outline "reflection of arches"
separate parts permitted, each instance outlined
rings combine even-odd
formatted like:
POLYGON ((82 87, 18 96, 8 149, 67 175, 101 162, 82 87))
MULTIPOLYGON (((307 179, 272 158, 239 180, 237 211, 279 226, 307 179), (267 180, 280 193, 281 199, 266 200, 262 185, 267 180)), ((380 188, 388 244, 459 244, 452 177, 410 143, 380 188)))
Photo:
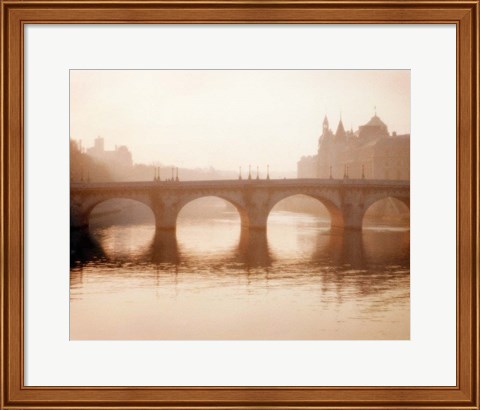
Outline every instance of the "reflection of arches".
POLYGON ((365 263, 364 252, 363 239, 361 231, 350 231, 343 233, 339 232, 323 233, 319 233, 317 239, 318 249, 314 254, 312 260, 328 265, 332 263, 339 266, 349 266, 353 268, 363 268, 365 263))
POLYGON ((180 255, 177 242, 176 235, 174 231, 156 231, 154 238, 149 248, 149 252, 148 259, 156 264, 161 263, 169 263, 178 264, 180 260, 180 255))
POLYGON ((137 263, 142 264, 146 262, 161 263, 172 263, 177 264, 180 259, 180 254, 176 238, 175 232, 171 231, 156 231, 152 240, 146 251, 135 255, 127 254, 128 255, 108 254, 103 248, 100 241, 86 229, 71 230, 70 231, 70 263, 71 267, 78 266, 82 266, 91 261, 100 260, 105 263, 110 262, 121 263, 127 261, 130 263, 137 263))
POLYGON ((283 201, 290 198, 299 197, 304 197, 313 199, 317 201, 321 205, 325 208, 329 215, 330 219, 330 225, 333 227, 343 227, 343 216, 342 212, 338 206, 331 200, 323 196, 316 195, 310 194, 289 194, 278 195, 272 200, 269 207, 267 211, 267 221, 273 209, 283 201))
POLYGON ((389 225, 391 224, 404 226, 409 224, 410 201, 408 197, 395 196, 391 195, 386 195, 382 196, 375 196, 365 203, 365 209, 362 220, 362 224, 364 227, 367 222, 381 223, 385 225, 389 225))
POLYGON ((106 257, 104 250, 96 239, 91 235, 87 229, 82 229, 78 230, 70 230, 70 266, 72 267, 78 265, 82 266, 87 262, 93 260, 105 259, 106 257))
POLYGON ((363 240, 367 264, 383 266, 387 264, 392 265, 396 265, 408 268, 410 264, 410 230, 392 230, 372 231, 366 230, 363 234, 363 240))
POLYGON ((389 264, 403 266, 409 266, 410 244, 410 234, 408 230, 393 230, 373 231, 367 230, 365 231, 350 231, 342 233, 338 232, 331 233, 327 232, 319 232, 316 239, 317 249, 312 256, 312 261, 327 266, 333 264, 337 266, 348 266, 357 269, 367 269, 368 265, 375 266, 373 265, 383 266, 389 264))
POLYGON ((248 267, 266 267, 270 266, 272 262, 272 258, 270 254, 266 232, 263 230, 252 230, 242 229, 238 246, 239 259, 248 267))
POLYGON ((175 225, 177 224, 178 218, 182 212, 187 207, 191 205, 196 201, 211 199, 221 200, 231 205, 235 208, 239 215, 242 226, 248 226, 248 217, 247 213, 243 207, 236 201, 226 196, 218 195, 210 195, 199 195, 189 197, 185 199, 179 204, 175 219, 175 225))
MULTIPOLYGON (((137 209, 135 213, 137 218, 141 214, 145 215, 147 220, 150 219, 154 225, 155 223, 155 215, 150 205, 150 203, 144 200, 135 198, 125 198, 118 196, 120 197, 115 197, 97 200, 92 202, 86 207, 85 216, 87 225, 90 225, 92 217, 100 208, 109 208, 109 204, 112 208, 116 208, 118 209, 105 210, 101 210, 100 214, 107 218, 114 218, 118 216, 125 218, 125 209, 133 207, 137 209)), ((127 217, 132 218, 131 214, 127 217)))

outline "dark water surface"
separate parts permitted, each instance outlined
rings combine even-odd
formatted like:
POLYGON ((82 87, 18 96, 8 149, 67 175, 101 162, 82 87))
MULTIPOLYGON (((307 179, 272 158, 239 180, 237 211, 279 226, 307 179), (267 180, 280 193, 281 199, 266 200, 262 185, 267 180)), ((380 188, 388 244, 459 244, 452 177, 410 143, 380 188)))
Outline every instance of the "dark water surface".
POLYGON ((176 235, 171 233, 156 233, 153 224, 143 224, 90 228, 90 234, 73 231, 70 280, 70 339, 175 339, 320 339, 409 339, 410 309, 409 230, 398 228, 364 228, 363 232, 345 234, 330 232, 328 222, 312 215, 276 211, 269 216, 268 233, 244 233, 235 214, 225 212, 221 216, 208 218, 182 217, 179 221, 176 235))

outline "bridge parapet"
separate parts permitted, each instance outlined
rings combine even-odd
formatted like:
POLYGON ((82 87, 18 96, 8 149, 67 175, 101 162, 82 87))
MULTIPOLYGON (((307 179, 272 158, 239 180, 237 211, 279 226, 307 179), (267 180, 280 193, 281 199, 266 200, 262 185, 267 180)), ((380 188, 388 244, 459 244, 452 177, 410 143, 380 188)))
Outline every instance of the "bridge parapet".
POLYGON ((71 183, 71 190, 113 189, 150 189, 154 188, 163 189, 207 188, 260 187, 297 187, 339 186, 364 187, 399 187, 410 188, 410 181, 393 180, 353 179, 346 178, 344 179, 329 179, 303 178, 301 179, 281 179, 259 180, 254 179, 250 180, 223 180, 189 181, 155 181, 109 182, 77 182, 71 183))

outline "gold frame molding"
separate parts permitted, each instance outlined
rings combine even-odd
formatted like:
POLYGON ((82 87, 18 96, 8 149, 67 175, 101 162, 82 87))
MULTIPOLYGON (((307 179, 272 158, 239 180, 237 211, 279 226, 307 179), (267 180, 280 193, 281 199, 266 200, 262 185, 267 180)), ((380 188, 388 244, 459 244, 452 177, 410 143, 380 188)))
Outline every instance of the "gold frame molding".
POLYGON ((154 409, 233 408, 372 409, 479 409, 479 306, 478 263, 479 203, 478 199, 479 113, 479 0, 441 1, 377 0, 134 0, 1 0, 1 170, 1 243, 1 358, 0 409, 154 409), (372 24, 455 24, 457 29, 457 202, 457 384, 453 387, 106 387, 28 387, 24 385, 23 278, 24 175, 23 70, 23 25, 29 24, 134 23, 230 23, 278 23, 297 24, 307 23, 372 24))

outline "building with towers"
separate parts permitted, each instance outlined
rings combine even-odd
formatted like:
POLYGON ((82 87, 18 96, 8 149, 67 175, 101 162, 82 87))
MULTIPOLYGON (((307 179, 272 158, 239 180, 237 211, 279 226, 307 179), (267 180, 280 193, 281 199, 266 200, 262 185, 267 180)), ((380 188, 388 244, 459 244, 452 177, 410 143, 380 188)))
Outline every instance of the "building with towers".
POLYGON ((387 125, 379 118, 376 113, 366 124, 359 127, 357 131, 350 130, 346 131, 341 118, 334 133, 330 128, 327 116, 323 120, 322 134, 319 139, 318 150, 315 155, 301 157, 297 164, 297 174, 299 178, 356 178, 410 180, 410 134, 399 135, 395 132, 389 133, 387 125))
POLYGON ((114 150, 105 150, 104 138, 98 136, 94 141, 94 146, 87 149, 86 153, 94 159, 113 167, 127 168, 131 168, 133 165, 132 155, 128 148, 125 145, 119 146, 116 145, 114 150))

